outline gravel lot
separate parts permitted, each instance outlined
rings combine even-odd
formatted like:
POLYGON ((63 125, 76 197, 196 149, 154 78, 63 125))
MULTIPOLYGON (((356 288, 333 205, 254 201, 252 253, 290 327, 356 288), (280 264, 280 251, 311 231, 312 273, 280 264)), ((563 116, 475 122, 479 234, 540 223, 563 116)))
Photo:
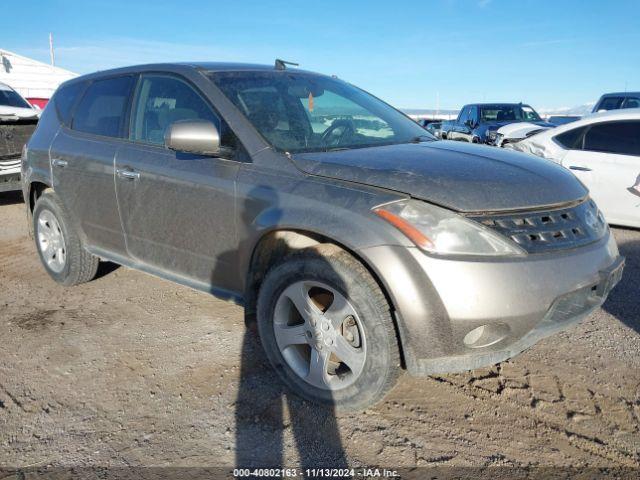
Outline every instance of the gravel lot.
POLYGON ((126 268, 106 268, 97 280, 68 290, 55 284, 42 269, 28 234, 20 195, 0 193, 0 466, 127 466, 131 465, 178 466, 247 465, 382 466, 458 466, 529 465, 591 467, 640 466, 640 230, 613 230, 627 261, 625 277, 603 308, 582 323, 540 343, 513 360, 495 367, 461 374, 424 378, 402 377, 397 387, 383 403, 360 414, 339 414, 301 401, 285 393, 264 359, 256 336, 244 330, 243 309, 209 296, 126 268))

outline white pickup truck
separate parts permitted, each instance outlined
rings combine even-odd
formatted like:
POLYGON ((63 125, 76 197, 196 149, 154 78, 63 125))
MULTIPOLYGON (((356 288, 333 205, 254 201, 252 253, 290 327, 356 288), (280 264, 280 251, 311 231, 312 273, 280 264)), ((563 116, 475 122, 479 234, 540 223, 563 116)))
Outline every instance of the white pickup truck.
POLYGON ((4 83, 0 83, 0 192, 21 189, 20 177, 22 148, 33 132, 40 116, 40 110, 32 106, 14 90, 4 83))

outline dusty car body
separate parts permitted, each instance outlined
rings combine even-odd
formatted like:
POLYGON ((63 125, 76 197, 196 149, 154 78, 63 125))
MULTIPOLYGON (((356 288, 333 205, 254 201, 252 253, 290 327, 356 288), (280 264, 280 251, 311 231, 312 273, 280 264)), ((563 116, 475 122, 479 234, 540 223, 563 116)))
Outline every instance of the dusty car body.
POLYGON ((38 250, 46 271, 58 282, 69 285, 92 279, 99 259, 107 259, 244 304, 249 318, 256 318, 266 354, 285 383, 303 397, 357 409, 379 400, 393 384, 400 366, 415 375, 459 371, 496 363, 517 354, 541 338, 582 319, 601 304, 620 277, 623 263, 614 240, 586 189, 566 169, 532 156, 460 142, 437 141, 402 113, 341 80, 304 71, 265 66, 205 63, 148 65, 97 73, 65 82, 47 106, 23 160, 23 188, 38 250))

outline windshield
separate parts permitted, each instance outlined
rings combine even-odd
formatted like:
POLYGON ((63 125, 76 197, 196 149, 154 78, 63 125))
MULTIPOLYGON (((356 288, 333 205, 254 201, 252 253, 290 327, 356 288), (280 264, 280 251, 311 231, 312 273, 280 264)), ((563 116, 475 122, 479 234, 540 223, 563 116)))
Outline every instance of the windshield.
POLYGON ((510 105, 486 105, 480 107, 481 113, 481 118, 483 122, 530 121, 541 121, 541 118, 533 108, 527 105, 510 105))
POLYGON ((0 86, 0 106, 5 106, 21 108, 32 108, 21 96, 14 91, 4 86, 0 86))
POLYGON ((218 72, 210 74, 210 78, 247 118, 264 138, 277 150, 293 153, 347 149, 436 139, 412 120, 388 105, 363 91, 337 79, 316 75, 296 72, 268 71, 264 72, 218 72))

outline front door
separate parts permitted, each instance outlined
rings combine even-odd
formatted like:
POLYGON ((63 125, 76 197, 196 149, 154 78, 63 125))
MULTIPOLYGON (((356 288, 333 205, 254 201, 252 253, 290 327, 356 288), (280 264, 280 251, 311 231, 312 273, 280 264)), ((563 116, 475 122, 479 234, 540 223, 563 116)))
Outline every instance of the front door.
POLYGON ((235 185, 240 163, 232 159, 208 157, 172 151, 164 146, 164 134, 168 126, 177 120, 192 119, 205 119, 214 122, 221 132, 224 146, 226 127, 207 103, 190 84, 178 77, 154 74, 141 76, 134 101, 130 129, 130 143, 119 150, 116 157, 116 192, 129 255, 138 262, 197 283, 201 287, 211 285, 223 289, 237 285, 238 272, 234 262, 237 250, 235 185))

